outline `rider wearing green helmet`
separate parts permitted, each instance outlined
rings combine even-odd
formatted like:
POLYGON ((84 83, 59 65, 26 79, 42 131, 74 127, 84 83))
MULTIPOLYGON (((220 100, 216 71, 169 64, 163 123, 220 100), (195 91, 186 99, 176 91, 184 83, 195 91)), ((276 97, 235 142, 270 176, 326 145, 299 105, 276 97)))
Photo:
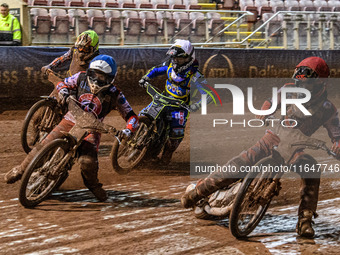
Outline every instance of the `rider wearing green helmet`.
POLYGON ((62 66, 71 61, 70 66, 68 72, 68 76, 74 75, 76 73, 80 71, 84 71, 88 68, 89 64, 93 58, 99 55, 99 39, 97 33, 93 30, 88 30, 83 32, 78 36, 76 41, 74 45, 63 55, 55 59, 49 64, 41 68, 42 73, 47 75, 48 70, 52 70, 58 67, 62 66))

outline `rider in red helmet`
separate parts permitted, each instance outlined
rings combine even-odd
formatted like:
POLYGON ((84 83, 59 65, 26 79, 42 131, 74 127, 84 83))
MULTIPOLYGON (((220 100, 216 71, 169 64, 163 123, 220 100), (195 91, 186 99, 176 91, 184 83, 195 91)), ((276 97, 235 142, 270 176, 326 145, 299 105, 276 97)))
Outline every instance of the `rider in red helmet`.
MULTIPOLYGON (((333 143, 332 150, 340 159, 340 129, 337 109, 327 98, 327 93, 325 80, 330 74, 329 68, 324 60, 318 57, 309 57, 300 62, 296 67, 293 77, 295 83, 284 84, 284 87, 301 87, 307 89, 311 92, 311 100, 303 105, 313 115, 307 116, 302 114, 296 108, 294 104, 287 107, 287 115, 282 118, 297 120, 297 125, 287 130, 298 129, 306 136, 310 136, 322 126, 326 128, 333 143)), ((300 191, 300 204, 298 212, 299 217, 296 230, 299 235, 304 237, 311 238, 315 235, 312 225, 312 217, 317 215, 316 212, 321 172, 306 176, 306 173, 300 174, 302 179, 300 191)), ((226 187, 239 179, 240 171, 237 176, 231 172, 213 172, 208 177, 199 180, 195 188, 186 192, 181 199, 182 205, 186 208, 194 207, 197 202, 203 198, 224 187, 226 187)), ((225 166, 235 167, 239 170, 241 166, 249 166, 253 165, 261 159, 270 155, 273 147, 278 145, 286 137, 280 136, 268 129, 264 136, 253 146, 227 162, 225 166)), ((302 151, 298 151, 294 156, 292 162, 297 165, 314 164, 318 163, 313 158, 302 151)), ((272 102, 271 100, 266 100, 261 109, 264 110, 270 109, 272 102)), ((264 120, 269 116, 258 116, 256 117, 264 120)), ((281 97, 279 94, 278 99, 278 109, 280 106, 280 101, 281 97)), ((246 173, 241 177, 245 178, 246 173)))

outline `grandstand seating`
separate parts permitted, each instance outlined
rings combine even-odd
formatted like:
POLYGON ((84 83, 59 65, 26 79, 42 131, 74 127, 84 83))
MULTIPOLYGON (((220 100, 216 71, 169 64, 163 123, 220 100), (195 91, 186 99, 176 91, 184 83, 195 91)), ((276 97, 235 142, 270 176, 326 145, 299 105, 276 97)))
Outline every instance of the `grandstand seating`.
POLYGON ((183 4, 182 0, 168 0, 169 5, 171 9, 186 9, 186 5, 183 4))
POLYGON ((183 0, 183 4, 185 5, 187 9, 200 9, 202 8, 199 4, 198 6, 198 1, 196 0, 183 0))
POLYGON ((49 42, 50 38, 51 27, 52 23, 51 18, 47 10, 46 9, 38 8, 33 8, 29 11, 33 18, 32 21, 32 34, 34 38, 36 41, 49 42))
POLYGON ((192 23, 188 13, 186 12, 174 12, 173 15, 174 20, 175 18, 176 24, 176 31, 180 37, 187 37, 191 34, 192 28, 192 23))
POLYGON ((115 0, 103 0, 101 1, 102 3, 102 7, 105 8, 119 8, 119 3, 115 0))
POLYGON ((156 16, 158 20, 159 28, 162 36, 165 36, 165 22, 166 20, 167 28, 167 35, 171 37, 175 35, 175 20, 170 12, 158 12, 157 11, 156 16))
POLYGON ((169 9, 170 7, 168 3, 167 4, 167 0, 158 0, 156 1, 152 0, 154 8, 161 9, 169 9))
POLYGON ((150 8, 150 9, 154 7, 152 2, 151 2, 148 0, 135 0, 135 2, 137 6, 137 8, 150 8))
MULTIPOLYGON (((205 40, 208 25, 209 36, 220 35, 213 40, 224 40, 225 35, 218 33, 229 21, 218 13, 204 13, 202 1, 192 0, 28 0, 28 5, 37 6, 41 8, 31 8, 32 28, 35 43, 41 40, 48 42, 57 42, 67 40, 75 35, 76 19, 79 25, 78 31, 82 32, 88 29, 94 29, 98 34, 103 42, 115 44, 120 42, 119 38, 123 27, 125 42, 152 43, 162 43, 165 36, 165 23, 167 27, 167 36, 170 41, 177 37, 188 38, 195 42, 201 42, 205 40), (72 9, 72 7, 90 7, 94 9, 72 9), (53 6, 57 7, 64 6, 70 9, 52 9, 53 6), (113 10, 112 8, 125 8, 124 11, 113 10), (203 12, 191 12, 185 11, 195 9, 203 12), (164 9, 157 11, 146 11, 150 9, 164 9), (128 10, 132 8, 137 8, 145 10, 128 10), (106 10, 95 8, 111 8, 106 10)), ((290 11, 329 12, 340 11, 340 0, 238 0, 224 0, 222 9, 249 11, 255 15, 247 16, 246 22, 252 25, 247 27, 247 31, 251 31, 251 27, 266 21, 278 11, 290 11)), ((284 15, 279 15, 272 21, 270 31, 274 33, 284 20, 284 15)), ((302 24, 307 21, 307 16, 311 17, 316 25, 320 15, 302 15, 302 24)), ((331 16, 327 15, 326 19, 328 27, 331 16)))
POLYGON ((85 6, 88 7, 97 7, 101 8, 102 6, 102 2, 99 0, 89 0, 85 2, 85 6))
POLYGON ((49 0, 48 3, 48 5, 53 6, 66 6, 65 0, 49 0))
POLYGON ((102 35, 106 32, 107 22, 106 24, 106 19, 102 11, 100 10, 87 10, 86 13, 88 18, 89 24, 89 28, 95 30, 98 35, 102 35))
POLYGON ((75 9, 70 9, 68 12, 70 23, 70 31, 74 33, 75 31, 76 22, 76 18, 78 19, 78 23, 79 33, 88 30, 89 26, 89 20, 86 14, 83 10, 75 9))

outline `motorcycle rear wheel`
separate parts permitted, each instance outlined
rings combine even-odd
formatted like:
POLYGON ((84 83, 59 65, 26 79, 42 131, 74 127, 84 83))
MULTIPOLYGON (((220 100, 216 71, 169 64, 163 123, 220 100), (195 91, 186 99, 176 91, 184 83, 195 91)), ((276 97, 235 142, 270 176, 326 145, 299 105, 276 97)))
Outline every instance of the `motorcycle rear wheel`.
MULTIPOLYGON (((229 227, 232 234, 234 236, 237 238, 244 238, 252 232, 260 222, 268 208, 272 199, 275 194, 272 192, 269 196, 264 197, 265 192, 268 191, 268 187, 273 181, 269 173, 264 173, 258 172, 249 172, 244 179, 240 188, 235 198, 229 220, 229 227)), ((267 157, 259 161, 255 166, 265 165, 269 165, 274 166, 279 164, 271 157, 267 157)))
POLYGON ((68 170, 64 165, 58 165, 69 151, 69 146, 68 142, 62 139, 57 139, 46 145, 35 156, 25 171, 22 180, 19 193, 19 201, 24 207, 31 208, 36 206, 43 201, 58 187, 59 187, 64 180, 68 170), (52 174, 52 172, 58 173, 60 174, 52 174), (61 167, 65 169, 58 169, 61 167))
POLYGON ((44 99, 35 103, 28 111, 24 120, 21 132, 21 143, 23 148, 26 153, 29 153, 36 144, 41 142, 52 130, 60 121, 62 117, 57 106, 56 100, 48 99, 48 100, 44 99))
POLYGON ((152 121, 148 117, 144 116, 139 116, 139 128, 129 139, 125 140, 125 139, 119 144, 118 140, 115 140, 114 144, 113 144, 110 156, 112 165, 115 172, 122 175, 130 173, 133 170, 141 163, 146 153, 148 148, 147 144, 149 131, 148 131, 152 121))

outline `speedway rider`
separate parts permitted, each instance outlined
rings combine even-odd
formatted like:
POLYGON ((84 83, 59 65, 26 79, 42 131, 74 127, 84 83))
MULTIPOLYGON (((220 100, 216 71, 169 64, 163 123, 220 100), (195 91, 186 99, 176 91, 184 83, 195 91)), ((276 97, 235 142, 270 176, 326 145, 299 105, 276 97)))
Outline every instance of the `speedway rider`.
MULTIPOLYGON (((167 73, 167 77, 164 94, 169 97, 179 99, 189 104, 190 100, 190 87, 196 87, 202 94, 206 94, 206 92, 202 90, 202 85, 206 82, 203 75, 198 69, 198 62, 195 58, 195 53, 194 48, 188 40, 177 39, 169 49, 166 54, 170 57, 170 61, 166 62, 161 65, 151 68, 147 73, 139 82, 141 87, 145 87, 145 84, 151 79, 167 73)), ((171 111, 171 115, 169 139, 165 145, 160 161, 161 165, 168 165, 174 152, 178 147, 184 137, 184 131, 188 116, 188 112, 185 108, 177 109, 173 108, 171 111)), ((200 102, 195 103, 190 105, 190 111, 197 111, 200 107, 200 102)), ((140 112, 141 116, 151 105, 151 104, 140 112)), ((208 95, 208 103, 211 99, 208 95)))
MULTIPOLYGON (((307 89, 311 92, 311 97, 310 101, 304 104, 307 109, 313 115, 309 116, 304 115, 291 105, 287 109, 286 119, 292 119, 297 121, 298 125, 293 128, 298 128, 304 135, 310 136, 323 125, 326 128, 333 144, 332 149, 340 158, 340 129, 337 109, 327 98, 327 88, 325 82, 320 78, 327 78, 330 74, 329 68, 324 60, 318 57, 310 57, 305 59, 297 65, 293 77, 296 83, 285 84, 285 86, 294 87, 301 87, 307 89)), ((298 213, 298 222, 296 228, 297 233, 301 236, 311 238, 315 235, 312 225, 312 218, 317 216, 316 212, 317 206, 321 171, 306 176, 307 173, 301 173, 300 202, 298 213)), ((224 187, 228 186, 239 179, 230 172, 216 172, 211 174, 207 177, 198 181, 195 189, 188 191, 183 195, 181 200, 182 204, 185 208, 194 207, 197 202, 201 199, 224 187)), ((273 147, 284 141, 284 137, 280 137, 268 129, 264 136, 253 146, 227 162, 226 166, 232 166, 239 170, 243 166, 249 166, 253 165, 261 159, 270 155, 273 147)), ((312 157, 304 154, 303 150, 297 152, 292 159, 291 163, 302 166, 306 164, 312 165, 317 163, 312 157)), ((272 104, 271 100, 266 100, 262 106, 262 110, 270 109, 272 104)), ((264 120, 269 116, 258 116, 256 117, 264 120)), ((280 94, 277 99, 281 99, 280 94)), ((277 106, 280 107, 280 101, 277 106)), ((237 173, 239 177, 241 173, 237 173)))
MULTIPOLYGON (((59 81, 56 85, 61 101, 65 102, 72 91, 84 111, 92 112, 102 121, 107 114, 113 109, 117 109, 126 122, 126 129, 121 131, 122 136, 130 136, 136 129, 138 125, 138 118, 132 109, 122 92, 113 84, 117 69, 116 63, 114 59, 107 55, 97 55, 91 62, 86 72, 79 72, 68 78, 59 81)), ((92 192, 99 201, 106 201, 107 195, 98 179, 98 150, 100 139, 100 134, 96 132, 91 132, 84 140, 79 149, 79 161, 81 172, 85 186, 92 192)), ((50 132, 48 136, 29 153, 21 164, 15 167, 5 175, 5 181, 10 184, 20 180, 26 168, 36 154, 44 145, 53 140, 62 137, 64 132, 68 132, 74 125, 74 118, 69 111, 57 126, 50 132)))
POLYGON ((47 75, 47 70, 53 70, 66 64, 71 61, 69 69, 67 75, 68 77, 73 75, 81 71, 86 71, 91 60, 99 54, 99 39, 97 33, 93 30, 87 30, 78 35, 77 39, 75 43, 66 53, 59 57, 55 59, 49 64, 41 68, 42 74, 47 75))

